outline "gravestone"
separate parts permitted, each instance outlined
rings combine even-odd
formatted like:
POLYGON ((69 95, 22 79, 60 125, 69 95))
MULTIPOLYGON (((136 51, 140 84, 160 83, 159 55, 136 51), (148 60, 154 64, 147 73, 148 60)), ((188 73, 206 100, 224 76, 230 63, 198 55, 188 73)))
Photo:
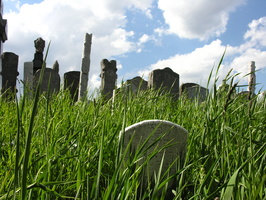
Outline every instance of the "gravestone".
POLYGON ((19 56, 11 52, 6 52, 1 55, 2 62, 2 69, 1 73, 2 79, 2 86, 1 93, 2 93, 4 98, 12 100, 14 98, 17 91, 16 88, 16 81, 18 74, 19 76, 18 67, 18 62, 19 56))
POLYGON ((177 100, 179 95, 179 76, 177 73, 173 72, 173 70, 167 67, 168 68, 161 69, 163 70, 159 69, 153 71, 149 74, 148 87, 148 88, 152 88, 157 89, 155 90, 161 89, 163 93, 168 92, 172 95, 175 100, 177 100))
POLYGON ((117 76, 116 72, 117 70, 116 66, 116 62, 115 60, 111 60, 110 63, 107 59, 103 59, 101 62, 101 76, 100 74, 101 80, 101 93, 104 99, 107 100, 111 99, 112 98, 113 90, 115 89, 116 85, 117 76))
POLYGON ((199 84, 193 83, 182 83, 180 87, 180 95, 182 95, 186 89, 193 86, 197 86, 199 84))
POLYGON ((32 87, 33 79, 33 62, 24 62, 24 82, 25 86, 29 89, 32 87))
MULTIPOLYGON (((129 160, 134 156, 134 154, 144 143, 148 138, 148 140, 145 144, 143 149, 145 149, 154 143, 156 143, 145 152, 142 152, 139 156, 141 159, 135 164, 139 165, 143 164, 151 155, 154 150, 164 147, 164 149, 149 160, 146 170, 148 170, 144 172, 144 183, 145 187, 148 183, 154 183, 154 174, 158 175, 159 170, 163 155, 165 153, 164 157, 162 171, 162 175, 169 168, 169 176, 174 175, 177 171, 179 165, 179 168, 183 166, 186 154, 186 150, 188 134, 187 130, 180 126, 171 122, 162 120, 147 120, 137 123, 126 128, 125 131, 121 131, 119 138, 123 145, 123 153, 126 148, 132 139, 130 146, 130 152, 125 157, 125 167, 133 160, 129 160), (170 167, 174 163, 174 164, 170 169, 170 167)), ((167 195, 171 195, 171 190, 175 185, 175 181, 171 180, 168 185, 168 190, 167 195)))
MULTIPOLYGON (((42 82, 40 86, 40 93, 44 92, 48 92, 48 90, 50 94, 53 93, 58 93, 60 89, 60 77, 57 69, 45 68, 44 71, 43 78, 42 82)), ((41 72, 41 70, 39 70, 34 74, 33 83, 34 90, 36 90, 37 85, 40 78, 41 72)))
POLYGON ((185 83, 187 84, 182 84, 181 88, 181 95, 191 100, 198 100, 198 102, 202 102, 206 100, 207 97, 209 92, 208 89, 205 88, 197 84, 193 83, 185 83))
POLYGON ((147 89, 148 83, 148 82, 143 79, 139 76, 136 76, 138 77, 134 77, 133 79, 130 79, 125 82, 125 86, 134 93, 136 93, 138 91, 142 91, 147 89))
POLYGON ((33 66, 33 74, 35 74, 38 70, 42 68, 43 62, 43 53, 45 46, 45 41, 40 37, 38 38, 34 41, 36 51, 34 55, 33 66))
MULTIPOLYGON (((1 58, 3 46, 2 42, 3 44, 7 39, 7 20, 2 18, 3 9, 3 5, 2 0, 0 0, 0 56, 1 58)), ((0 88, 2 88, 3 84, 2 86, 3 79, 2 81, 2 77, 0 74, 0 88)), ((2 70, 2 61, 0 57, 0 73, 2 70)))
POLYGON ((89 74, 90 64, 91 45, 92 41, 92 34, 85 33, 85 39, 83 52, 82 59, 81 70, 80 77, 80 81, 79 96, 78 94, 80 100, 81 99, 85 96, 87 88, 89 74))
POLYGON ((255 62, 253 61, 251 61, 249 68, 249 73, 250 73, 248 77, 248 86, 249 84, 248 91, 249 91, 251 96, 253 96, 255 94, 256 84, 256 80, 255 67, 256 69, 255 62))
POLYGON ((71 98, 75 101, 79 100, 78 99, 78 95, 80 79, 80 72, 78 71, 71 71, 64 74, 64 90, 67 90, 67 88, 70 92, 71 98))

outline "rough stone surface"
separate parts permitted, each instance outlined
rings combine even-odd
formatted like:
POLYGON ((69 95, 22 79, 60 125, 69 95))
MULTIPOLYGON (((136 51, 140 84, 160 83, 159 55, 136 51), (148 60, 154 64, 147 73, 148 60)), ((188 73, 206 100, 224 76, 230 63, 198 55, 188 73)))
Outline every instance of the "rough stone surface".
POLYGON ((71 98, 75 101, 79 100, 78 99, 78 95, 80 79, 80 72, 78 71, 71 71, 64 74, 64 87, 65 91, 67 88, 70 92, 71 98))
POLYGON ((42 68, 43 62, 43 53, 45 45, 45 41, 40 37, 38 38, 34 41, 35 49, 36 53, 35 51, 33 62, 33 74, 35 74, 38 70, 42 68))
POLYGON ((185 91, 187 88, 194 86, 198 86, 198 84, 194 83, 182 83, 180 87, 180 95, 182 95, 185 91))
POLYGON ((90 34, 86 33, 85 35, 84 50, 83 48, 82 62, 81 66, 80 81, 79 95, 79 99, 81 99, 85 96, 87 89, 88 81, 90 66, 90 60, 91 48, 92 38, 92 34, 90 34))
POLYGON ((251 61, 249 68, 249 73, 250 73, 248 77, 248 86, 249 84, 248 90, 252 95, 255 94, 256 84, 256 80, 255 67, 256 69, 255 62, 253 61, 251 61))
POLYGON ((209 90, 197 84, 194 85, 190 87, 185 87, 182 92, 182 95, 189 99, 194 100, 199 100, 197 101, 201 102, 205 101, 207 97, 209 92, 207 91, 209 90))
MULTIPOLYGON (((48 87, 50 93, 55 93, 59 92, 60 88, 60 77, 57 71, 50 68, 45 68, 44 71, 43 78, 40 89, 41 94, 43 92, 48 92, 48 87)), ((41 70, 38 70, 35 74, 33 80, 33 87, 37 88, 36 87, 38 84, 39 79, 41 74, 41 70)))
POLYGON ((24 83, 30 87, 32 86, 33 80, 33 62, 25 62, 24 65, 24 83))
MULTIPOLYGON (((7 39, 7 20, 2 18, 3 10, 3 5, 2 0, 0 0, 0 56, 2 55, 2 51, 3 47, 2 43, 4 43, 7 39)), ((2 59, 0 59, 0 73, 2 70, 2 59)), ((0 88, 2 88, 2 77, 0 74, 0 88)))
POLYGON ((19 76, 18 67, 18 62, 19 56, 11 52, 6 52, 1 55, 2 62, 2 72, 1 70, 2 81, 1 86, 2 84, 1 94, 2 92, 3 96, 9 99, 13 99, 15 97, 16 91, 16 81, 18 74, 19 76))
POLYGON ((148 82, 143 79, 139 76, 135 77, 132 79, 126 81, 125 86, 130 90, 135 93, 135 92, 140 91, 146 90, 148 85, 148 82))
POLYGON ((117 76, 116 72, 117 70, 116 66, 116 62, 115 60, 111 60, 110 63, 107 59, 103 59, 101 62, 101 76, 100 74, 101 80, 101 93, 104 99, 107 100, 111 99, 112 98, 113 90, 115 89, 116 85, 117 76))
POLYGON ((173 70, 167 67, 168 68, 161 69, 163 70, 159 69, 153 71, 149 74, 148 87, 149 88, 159 89, 161 88, 163 92, 170 92, 174 98, 174 99, 178 99, 179 93, 179 76, 177 73, 173 72, 173 70))
MULTIPOLYGON (((145 145, 146 148, 157 140, 159 141, 146 152, 139 156, 145 158, 139 161, 140 164, 147 160, 147 159, 155 149, 158 149, 162 147, 166 147, 164 150, 158 153, 149 161, 147 171, 149 172, 145 175, 145 185, 148 182, 153 182, 154 173, 158 174, 158 172, 162 159, 163 153, 165 150, 165 155, 163 163, 162 174, 169 168, 171 164, 178 160, 169 171, 169 176, 174 175, 177 171, 177 164, 179 161, 181 166, 183 165, 186 154, 186 148, 188 135, 188 131, 182 127, 178 125, 168 121, 160 120, 146 120, 130 126, 125 129, 125 132, 121 131, 120 138, 123 142, 124 150, 129 143, 132 138, 132 141, 130 149, 130 153, 134 154, 135 151, 143 144, 145 140, 149 138, 149 140, 145 145)), ((174 180, 169 183, 169 190, 174 184, 174 180)), ((126 158, 126 162, 131 157, 127 155, 126 158)))
POLYGON ((54 64, 53 63, 53 68, 52 68, 55 72, 59 73, 59 64, 57 60, 56 60, 54 64))

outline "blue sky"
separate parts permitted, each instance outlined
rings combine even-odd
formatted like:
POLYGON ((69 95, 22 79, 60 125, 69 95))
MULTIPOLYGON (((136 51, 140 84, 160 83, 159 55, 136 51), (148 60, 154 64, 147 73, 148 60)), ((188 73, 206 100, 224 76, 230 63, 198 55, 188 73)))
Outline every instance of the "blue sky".
MULTIPOLYGON (((104 58, 116 60, 118 65, 118 83, 136 76, 143 76, 147 81, 148 73, 155 69, 169 67, 180 75, 180 83, 193 82, 206 86, 208 77, 212 67, 217 65, 226 47, 227 50, 224 61, 219 74, 220 78, 218 85, 232 67, 234 73, 241 73, 236 79, 243 85, 248 84, 245 76, 248 72, 248 67, 251 61, 256 61, 257 91, 266 89, 266 0, 260 0, 172 0, 52 0, 20 0, 2 0, 4 5, 4 18, 8 20, 8 40, 4 44, 4 51, 11 51, 19 55, 19 78, 23 80, 23 63, 33 59, 35 49, 33 41, 40 36, 46 40, 46 45, 51 40, 51 45, 46 66, 51 67, 57 59, 60 66, 60 76, 71 70, 80 70, 82 51, 85 33, 92 33, 91 67, 89 77, 90 88, 100 87, 100 61, 104 58)), ((246 90, 245 86, 239 90, 246 90)))

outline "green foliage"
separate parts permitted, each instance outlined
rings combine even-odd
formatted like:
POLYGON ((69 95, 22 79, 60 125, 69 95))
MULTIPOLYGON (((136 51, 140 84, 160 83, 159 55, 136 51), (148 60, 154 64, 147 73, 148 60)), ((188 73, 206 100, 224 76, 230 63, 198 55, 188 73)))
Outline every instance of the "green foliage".
POLYGON ((155 91, 144 91, 134 94, 130 92, 117 94, 113 103, 110 101, 103 103, 101 99, 88 98, 81 102, 73 103, 68 92, 62 92, 53 96, 43 94, 33 99, 23 96, 17 103, 1 101, 0 108, 0 199, 117 199, 160 199, 157 192, 160 188, 164 188, 167 182, 162 179, 163 174, 157 173, 155 187, 140 188, 144 191, 139 197, 140 180, 143 164, 134 169, 132 164, 141 158, 140 152, 135 156, 135 160, 125 168, 123 167, 124 153, 119 142, 119 132, 129 125, 148 119, 159 119, 171 121, 180 125, 189 131, 187 154, 184 167, 178 171, 174 177, 178 183, 173 192, 175 199, 213 199, 217 197, 224 199, 265 199, 265 170, 266 149, 265 145, 266 113, 264 105, 256 102, 255 97, 249 100, 244 100, 236 96, 234 92, 236 85, 231 81, 235 76, 229 76, 225 79, 230 82, 228 91, 221 94, 216 89, 215 83, 207 100, 200 104, 196 101, 181 98, 177 101, 171 101, 170 94, 160 95, 155 91))

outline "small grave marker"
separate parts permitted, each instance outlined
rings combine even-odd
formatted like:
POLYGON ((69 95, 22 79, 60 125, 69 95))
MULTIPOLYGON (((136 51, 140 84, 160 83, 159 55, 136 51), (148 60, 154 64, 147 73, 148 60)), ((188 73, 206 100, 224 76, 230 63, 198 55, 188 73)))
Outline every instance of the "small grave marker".
POLYGON ((184 83, 186 84, 182 84, 181 89, 181 95, 182 95, 191 100, 198 100, 198 102, 202 102, 206 100, 209 92, 208 89, 201 86, 197 84, 193 83, 184 83))
MULTIPOLYGON (((140 155, 143 159, 141 159, 136 163, 143 164, 149 158, 154 150, 164 147, 164 149, 158 153, 152 158, 149 161, 147 167, 147 172, 144 176, 144 184, 153 183, 154 181, 153 176, 158 174, 163 155, 165 153, 163 162, 162 173, 160 174, 164 174, 169 167, 169 177, 176 174, 178 166, 183 166, 186 154, 186 147, 187 143, 188 131, 182 127, 174 123, 168 121, 160 120, 146 120, 141 122, 137 123, 126 128, 125 131, 120 133, 120 140, 123 140, 123 149, 125 149, 132 139, 130 149, 130 153, 135 153, 140 146, 144 144, 146 139, 149 139, 145 145, 144 149, 155 143, 154 145, 150 147, 147 151, 140 155), (173 163, 175 164, 170 168, 173 163)), ((168 185, 168 189, 171 194, 171 188, 175 185, 175 181, 171 180, 168 185)), ((131 157, 127 154, 125 163, 127 163, 131 157)), ((164 180, 167 178, 165 176, 164 180)))
MULTIPOLYGON (((40 88, 40 92, 47 92, 49 87, 49 92, 51 93, 55 93, 59 92, 60 88, 60 77, 58 73, 57 69, 45 68, 44 70, 43 79, 40 88)), ((36 87, 38 84, 39 79, 41 74, 41 70, 38 70, 35 74, 33 80, 33 87, 36 87)))
POLYGON ((69 89, 71 97, 74 101, 77 101, 78 99, 78 95, 80 79, 80 72, 78 71, 71 71, 64 74, 64 90, 69 89))
POLYGON ((176 73, 171 69, 167 67, 161 70, 162 69, 159 69, 154 70, 149 74, 148 87, 149 88, 159 89, 161 88, 163 92, 170 92, 174 99, 177 100, 179 95, 179 74, 176 73))

